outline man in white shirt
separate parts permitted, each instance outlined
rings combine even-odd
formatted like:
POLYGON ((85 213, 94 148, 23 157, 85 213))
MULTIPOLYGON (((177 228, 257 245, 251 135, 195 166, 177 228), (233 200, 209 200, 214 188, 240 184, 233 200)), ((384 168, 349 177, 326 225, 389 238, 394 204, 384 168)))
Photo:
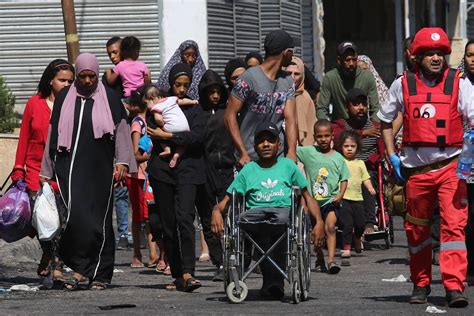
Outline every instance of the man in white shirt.
POLYGON ((456 173, 457 158, 462 148, 463 137, 462 118, 474 118, 474 108, 471 104, 474 97, 472 85, 468 80, 461 79, 458 71, 447 67, 445 56, 451 53, 450 42, 445 32, 439 28, 423 28, 414 37, 411 48, 411 54, 417 57, 414 72, 405 71, 404 75, 394 81, 389 91, 389 98, 377 114, 381 121, 382 133, 390 160, 397 178, 401 182, 406 181, 406 200, 407 214, 405 220, 405 226, 410 254, 410 266, 411 278, 414 286, 410 304, 425 304, 430 291, 431 273, 431 219, 435 201, 439 199, 441 222, 440 267, 448 305, 452 307, 464 307, 468 305, 468 299, 463 294, 467 268, 467 262, 464 230, 467 220, 467 193, 465 181, 457 178, 456 173), (395 152, 392 123, 399 111, 403 112, 403 142, 399 157, 395 152))

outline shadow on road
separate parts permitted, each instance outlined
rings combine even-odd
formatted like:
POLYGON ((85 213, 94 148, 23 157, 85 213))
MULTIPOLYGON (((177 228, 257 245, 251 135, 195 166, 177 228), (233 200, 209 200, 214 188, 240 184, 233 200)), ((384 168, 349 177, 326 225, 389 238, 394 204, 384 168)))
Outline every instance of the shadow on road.
POLYGON ((408 265, 409 263, 409 261, 407 259, 403 258, 385 258, 387 259, 383 259, 375 261, 375 263, 379 263, 380 264, 384 263, 393 264, 399 264, 408 265))
MULTIPOLYGON (((365 299, 370 300, 378 302, 394 302, 398 303, 409 304, 408 303, 410 296, 408 295, 397 295, 395 296, 380 296, 364 297, 361 298, 365 299)), ((429 296, 427 301, 431 304, 444 307, 445 303, 445 297, 443 296, 429 296)))

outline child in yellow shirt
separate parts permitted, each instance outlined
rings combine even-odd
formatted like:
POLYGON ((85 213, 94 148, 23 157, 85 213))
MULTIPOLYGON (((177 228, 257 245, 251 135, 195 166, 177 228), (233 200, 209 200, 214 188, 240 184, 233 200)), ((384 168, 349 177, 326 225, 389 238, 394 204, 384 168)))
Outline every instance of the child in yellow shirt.
POLYGON ((360 136, 353 131, 346 131, 341 134, 338 144, 340 153, 344 156, 350 175, 345 193, 343 198, 339 220, 343 227, 342 233, 343 249, 341 255, 342 260, 341 264, 346 266, 350 265, 351 248, 352 236, 354 235, 355 252, 361 253, 361 237, 364 231, 365 224, 364 213, 364 208, 362 190, 362 184, 366 187, 370 194, 375 195, 375 191, 373 187, 366 167, 364 161, 355 158, 357 152, 361 147, 360 136))

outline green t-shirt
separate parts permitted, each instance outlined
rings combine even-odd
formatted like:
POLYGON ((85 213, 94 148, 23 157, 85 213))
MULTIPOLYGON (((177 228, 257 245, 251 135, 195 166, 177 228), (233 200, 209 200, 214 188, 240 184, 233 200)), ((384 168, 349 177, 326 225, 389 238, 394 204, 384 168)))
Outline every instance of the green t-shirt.
POLYGON ((256 162, 250 162, 244 166, 227 190, 230 195, 235 188, 238 193, 246 196, 246 207, 249 209, 260 207, 291 207, 291 190, 294 185, 304 189, 307 185, 307 181, 298 169, 295 163, 290 159, 281 157, 277 159, 276 164, 269 168, 263 168, 256 162))
POLYGON ((339 185, 341 181, 349 180, 350 174, 343 156, 335 151, 331 155, 326 155, 320 152, 318 147, 314 146, 297 147, 297 157, 304 165, 307 179, 310 181, 309 191, 318 202, 321 207, 331 202, 333 197, 339 193, 339 185))

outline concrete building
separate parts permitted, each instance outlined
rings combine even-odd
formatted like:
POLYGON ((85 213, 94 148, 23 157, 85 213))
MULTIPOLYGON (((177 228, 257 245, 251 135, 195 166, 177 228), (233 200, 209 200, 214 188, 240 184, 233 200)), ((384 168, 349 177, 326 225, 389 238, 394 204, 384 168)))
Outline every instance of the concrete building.
MULTIPOLYGON (((474 1, 464 0, 247 0, 74 0, 81 51, 95 53, 99 58, 102 70, 111 67, 104 48, 107 39, 114 35, 123 36, 135 34, 142 42, 141 60, 147 63, 155 80, 164 65, 182 41, 193 38, 198 44, 205 62, 208 66, 222 74, 225 63, 231 58, 244 56, 250 51, 263 51, 263 39, 270 30, 280 28, 287 30, 296 41, 295 54, 300 56, 319 78, 336 64, 335 48, 340 41, 352 40, 358 45, 360 53, 370 56, 382 77, 388 84, 403 68, 402 40, 424 26, 440 26, 445 28, 452 39, 454 49, 450 61, 453 66, 459 62, 467 36, 474 37, 474 1)), ((42 72, 47 64, 55 58, 67 58, 60 0, 0 0, 0 74, 5 76, 8 84, 17 98, 16 110, 21 114, 27 100, 34 92, 42 72)))

